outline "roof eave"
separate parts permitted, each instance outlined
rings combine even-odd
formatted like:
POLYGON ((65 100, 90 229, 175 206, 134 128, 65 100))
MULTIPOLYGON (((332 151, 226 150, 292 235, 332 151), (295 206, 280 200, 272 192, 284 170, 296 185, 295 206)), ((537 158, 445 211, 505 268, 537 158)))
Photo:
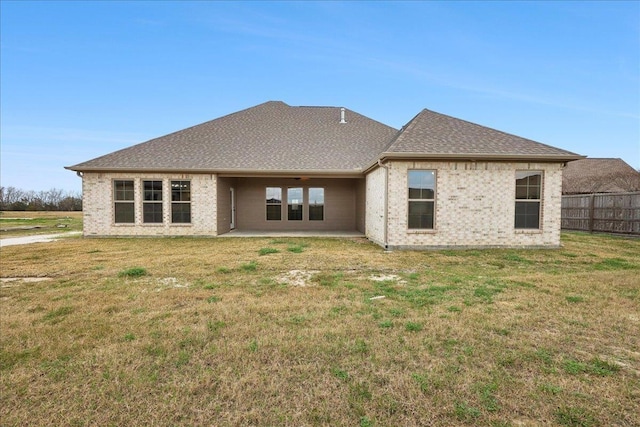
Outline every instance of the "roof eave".
POLYGON ((149 168, 97 167, 84 167, 77 165, 64 168, 66 169, 78 172, 103 173, 167 173, 182 174, 186 173, 195 174, 216 174, 225 177, 272 177, 276 176, 281 177, 334 177, 338 176, 351 177, 363 176, 363 168, 345 169, 284 169, 280 170, 272 169, 254 169, 220 168, 202 169, 192 168, 187 169, 169 168, 149 168))
POLYGON ((441 161, 445 160, 462 161, 512 161, 535 162, 565 162, 582 159, 587 157, 573 153, 567 154, 551 154, 547 155, 543 154, 499 154, 455 153, 439 153, 431 154, 416 152, 385 152, 380 155, 378 160, 364 169, 364 174, 378 166, 379 162, 383 162, 387 160, 436 160, 441 161))

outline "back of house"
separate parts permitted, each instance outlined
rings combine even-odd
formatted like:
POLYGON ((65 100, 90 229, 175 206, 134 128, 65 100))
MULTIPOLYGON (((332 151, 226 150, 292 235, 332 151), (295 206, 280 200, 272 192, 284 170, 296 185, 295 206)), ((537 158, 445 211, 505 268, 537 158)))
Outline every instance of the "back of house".
POLYGON ((557 247, 560 243, 560 214, 563 166, 580 155, 424 109, 399 130, 342 107, 294 107, 278 101, 271 101, 67 168, 83 176, 84 236, 218 236, 235 230, 269 232, 298 231, 355 231, 387 249, 459 247, 557 247))

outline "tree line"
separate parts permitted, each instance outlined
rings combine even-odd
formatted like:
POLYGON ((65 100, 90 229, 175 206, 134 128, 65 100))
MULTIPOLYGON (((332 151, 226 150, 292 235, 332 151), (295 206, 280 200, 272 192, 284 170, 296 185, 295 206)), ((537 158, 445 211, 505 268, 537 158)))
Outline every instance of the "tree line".
POLYGON ((60 189, 53 188, 45 191, 30 191, 12 187, 6 187, 2 186, 0 189, 0 210, 5 211, 82 211, 82 198, 81 194, 74 192, 70 192, 60 189))

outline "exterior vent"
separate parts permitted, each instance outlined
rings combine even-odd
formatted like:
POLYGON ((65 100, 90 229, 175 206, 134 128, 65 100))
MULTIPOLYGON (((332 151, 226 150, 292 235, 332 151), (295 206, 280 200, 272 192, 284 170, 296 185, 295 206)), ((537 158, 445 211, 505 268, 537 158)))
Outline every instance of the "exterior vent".
POLYGON ((340 122, 338 123, 343 124, 347 123, 345 119, 345 108, 341 108, 340 122))

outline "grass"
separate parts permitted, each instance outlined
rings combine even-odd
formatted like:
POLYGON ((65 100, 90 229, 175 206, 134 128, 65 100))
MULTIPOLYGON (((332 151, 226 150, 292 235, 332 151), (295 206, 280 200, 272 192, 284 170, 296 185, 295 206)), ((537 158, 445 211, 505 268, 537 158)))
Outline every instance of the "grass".
POLYGON ((2 314, 0 318, 0 417, 3 425, 398 425, 469 426, 560 425, 564 426, 639 425, 640 344, 636 338, 640 322, 640 240, 566 232, 559 250, 487 250, 384 253, 382 249, 361 239, 71 239, 56 242, 3 248, 0 263, 2 314), (279 278, 293 269, 311 273, 306 287, 283 284, 279 278), (131 274, 132 266, 137 266, 147 274, 131 274))
POLYGON ((257 270, 258 264, 254 261, 250 261, 252 262, 245 263, 240 265, 240 269, 245 272, 252 272, 257 270))
POLYGON ((139 267, 133 267, 120 271, 118 274, 119 277, 133 278, 137 278, 145 276, 149 274, 145 268, 139 267))
POLYGON ((596 358, 595 358, 587 363, 578 361, 573 359, 568 359, 563 362, 563 368, 566 373, 574 375, 587 373, 602 376, 606 376, 613 375, 619 371, 619 366, 596 358))
POLYGON ((556 420, 561 426, 576 427, 590 427, 600 424, 596 422, 596 418, 585 409, 578 407, 571 407, 561 406, 555 413, 556 420))
POLYGON ((18 237, 37 234, 55 234, 73 231, 82 231, 82 212, 24 212, 2 211, 0 214, 0 238, 14 237, 18 237))
POLYGON ((292 244, 288 246, 287 251, 294 253, 302 253, 304 249, 304 247, 305 246, 292 244))
POLYGON ((280 252, 278 249, 270 247, 263 247, 265 248, 261 248, 258 252, 260 256, 264 256, 265 255, 278 253, 280 252))

